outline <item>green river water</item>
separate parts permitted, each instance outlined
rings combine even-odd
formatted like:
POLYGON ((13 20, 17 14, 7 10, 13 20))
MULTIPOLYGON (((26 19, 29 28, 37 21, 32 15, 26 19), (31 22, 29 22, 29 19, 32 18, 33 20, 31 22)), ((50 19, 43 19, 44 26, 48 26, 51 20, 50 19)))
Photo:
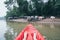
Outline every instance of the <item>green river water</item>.
MULTIPOLYGON (((14 40, 16 37, 21 31, 22 30, 26 27, 26 25, 30 24, 29 23, 25 23, 13 22, 7 22, 4 20, 0 20, 0 40, 14 40)), ((47 23, 43 24, 42 23, 38 24, 37 23, 33 23, 33 25, 42 35, 46 36, 47 40, 60 40, 60 23, 53 23, 55 24, 51 23, 47 23)))

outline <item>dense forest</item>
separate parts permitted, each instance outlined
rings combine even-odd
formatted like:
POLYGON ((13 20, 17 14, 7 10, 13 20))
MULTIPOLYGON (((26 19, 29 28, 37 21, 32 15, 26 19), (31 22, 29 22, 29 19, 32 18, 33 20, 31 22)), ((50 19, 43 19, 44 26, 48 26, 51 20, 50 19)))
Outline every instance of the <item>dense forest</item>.
POLYGON ((7 10, 8 9, 6 17, 8 18, 9 17, 14 17, 27 16, 43 16, 47 17, 52 16, 60 17, 60 4, 59 3, 60 1, 58 0, 59 1, 55 0, 46 0, 48 1, 44 0, 7 0, 4 2, 6 5, 7 10))

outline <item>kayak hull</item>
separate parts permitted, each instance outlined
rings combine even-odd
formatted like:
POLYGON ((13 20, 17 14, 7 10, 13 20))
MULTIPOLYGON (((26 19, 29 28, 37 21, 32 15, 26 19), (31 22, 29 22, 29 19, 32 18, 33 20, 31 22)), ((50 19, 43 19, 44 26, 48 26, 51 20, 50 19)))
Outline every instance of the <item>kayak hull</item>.
POLYGON ((37 29, 31 24, 30 24, 26 26, 27 27, 23 29, 21 33, 20 31, 20 33, 16 38, 15 40, 23 40, 24 38, 24 33, 27 32, 26 39, 27 40, 34 40, 34 32, 36 35, 36 40, 44 40, 44 37, 40 34, 42 33, 39 33, 37 29))

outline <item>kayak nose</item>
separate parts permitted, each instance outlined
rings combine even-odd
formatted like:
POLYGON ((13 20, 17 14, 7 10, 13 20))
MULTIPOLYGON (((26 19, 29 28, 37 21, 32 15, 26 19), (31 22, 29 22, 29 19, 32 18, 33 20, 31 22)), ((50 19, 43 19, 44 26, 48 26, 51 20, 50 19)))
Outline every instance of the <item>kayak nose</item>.
POLYGON ((20 31, 20 33, 16 38, 16 40, 45 40, 43 36, 42 37, 42 33, 41 35, 40 32, 31 24, 30 24, 26 26, 27 27, 23 29, 21 33, 20 31))

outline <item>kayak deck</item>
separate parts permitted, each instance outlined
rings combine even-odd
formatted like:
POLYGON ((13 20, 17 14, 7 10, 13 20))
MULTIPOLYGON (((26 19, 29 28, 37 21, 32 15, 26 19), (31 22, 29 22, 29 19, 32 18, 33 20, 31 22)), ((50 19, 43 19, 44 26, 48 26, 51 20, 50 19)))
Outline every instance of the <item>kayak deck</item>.
POLYGON ((15 40, 45 40, 43 36, 42 37, 41 33, 39 33, 37 29, 31 24, 30 24, 26 26, 27 27, 23 29, 21 33, 20 31, 20 33, 16 38, 15 40))

